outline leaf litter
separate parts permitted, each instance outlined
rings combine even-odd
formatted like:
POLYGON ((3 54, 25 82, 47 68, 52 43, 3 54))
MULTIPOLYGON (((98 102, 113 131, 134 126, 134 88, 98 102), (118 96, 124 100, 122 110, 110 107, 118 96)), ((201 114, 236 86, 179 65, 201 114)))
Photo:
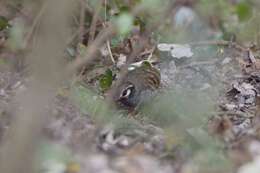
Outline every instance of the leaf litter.
MULTIPOLYGON (((235 166, 235 172, 241 173, 258 171, 260 152, 260 142, 259 109, 260 103, 259 99, 260 87, 259 59, 255 56, 253 51, 249 50, 246 54, 240 52, 230 53, 226 49, 224 54, 208 57, 206 61, 197 56, 195 52, 189 44, 177 44, 158 44, 156 48, 163 53, 159 59, 158 68, 160 68, 162 79, 162 92, 172 88, 180 89, 184 88, 212 93, 217 91, 221 96, 213 94, 218 101, 216 110, 206 123, 206 127, 188 128, 187 133, 188 139, 193 140, 203 146, 209 139, 213 144, 215 139, 208 136, 207 132, 224 143, 219 151, 226 151, 227 159, 222 152, 219 156, 217 151, 211 155, 218 155, 212 159, 225 162, 229 159, 235 166)), ((82 111, 78 105, 74 103, 72 99, 66 95, 58 95, 48 108, 51 116, 48 125, 44 130, 47 139, 58 144, 58 146, 66 146, 62 152, 72 151, 71 155, 65 157, 71 157, 68 161, 60 162, 53 162, 46 166, 54 169, 44 172, 65 172, 69 173, 86 172, 158 172, 165 173, 176 172, 185 173, 197 168, 196 162, 210 164, 204 160, 202 151, 192 155, 187 148, 188 143, 180 142, 176 139, 169 139, 167 135, 174 136, 173 131, 167 131, 154 122, 143 122, 130 118, 133 122, 132 127, 120 125, 124 127, 100 127, 88 112, 82 111)), ((26 80, 24 76, 12 72, 0 71, 0 114, 0 137, 2 141, 8 130, 12 112, 8 106, 17 89, 26 90, 26 80)), ((113 74, 118 74, 111 62, 105 61, 109 55, 108 51, 102 49, 100 54, 106 58, 100 59, 99 70, 92 68, 92 76, 85 81, 91 86, 99 85, 103 92, 110 88, 114 79, 113 74)), ((119 69, 126 64, 130 49, 126 43, 112 50, 116 61, 116 65, 119 69)), ((138 64, 145 60, 141 55, 134 63, 138 64)), ((1 18, 3 25, 5 29, 7 25, 5 20, 1 18)), ((84 46, 79 46, 79 52, 85 50, 84 46)), ((146 49, 142 53, 146 54, 146 49)))

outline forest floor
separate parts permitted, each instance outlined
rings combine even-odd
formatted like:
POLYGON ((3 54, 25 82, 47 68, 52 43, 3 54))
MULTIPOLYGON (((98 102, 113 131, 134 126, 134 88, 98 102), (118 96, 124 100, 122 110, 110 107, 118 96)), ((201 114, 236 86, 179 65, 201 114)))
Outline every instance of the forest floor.
MULTIPOLYGON (((173 58, 168 59, 166 64, 160 66, 162 82, 166 91, 172 83, 177 88, 197 89, 205 93, 211 93, 215 100, 216 110, 209 119, 200 126, 205 126, 210 135, 214 136, 213 141, 219 140, 224 143, 216 150, 212 151, 214 155, 218 155, 215 159, 221 162, 224 158, 224 163, 230 163, 230 166, 212 166, 207 157, 211 153, 201 154, 203 150, 199 150, 196 154, 187 150, 182 146, 184 142, 172 142, 170 138, 163 128, 153 123, 140 122, 136 119, 134 128, 115 131, 112 127, 99 127, 88 113, 83 113, 79 106, 66 92, 71 92, 66 88, 55 98, 54 103, 49 109, 51 115, 47 126, 45 130, 48 152, 56 152, 57 155, 66 155, 63 153, 69 153, 70 162, 58 160, 52 162, 45 165, 47 173, 53 169, 60 169, 69 172, 173 172, 189 172, 189 170, 199 169, 205 172, 225 172, 230 169, 242 172, 247 169, 248 163, 253 164, 257 164, 258 153, 260 152, 259 117, 259 107, 258 94, 260 91, 260 73, 258 72, 257 61, 253 62, 246 54, 228 47, 221 55, 217 53, 215 57, 205 58, 200 57, 182 60, 176 65, 173 58)), ((10 103, 15 94, 19 90, 26 90, 26 78, 17 72, 12 72, 5 68, 1 68, 0 79, 1 114, 0 129, 2 139, 8 129, 12 115, 10 109, 10 103)), ((201 136, 206 134, 195 133, 187 137, 199 143, 204 142, 201 136)), ((161 55, 166 57, 169 55, 161 55)))
MULTIPOLYGON (((178 44, 177 54, 181 52, 185 57, 173 57, 171 50, 163 52, 159 44, 149 45, 144 51, 140 53, 138 61, 144 60, 144 55, 151 55, 155 47, 159 49, 156 66, 160 70, 161 78, 161 87, 151 104, 135 116, 128 115, 123 110, 116 110, 116 115, 112 116, 106 111, 104 102, 106 83, 113 79, 112 75, 106 73, 109 68, 114 75, 120 72, 112 69, 115 65, 119 67, 125 59, 124 52, 129 52, 127 43, 123 42, 111 49, 116 61, 113 65, 106 62, 88 71, 86 76, 82 75, 77 82, 67 81, 58 90, 54 99, 46 106, 48 121, 43 129, 44 137, 39 148, 42 173, 102 173, 106 172, 117 173, 190 173, 197 172, 204 173, 225 173, 230 172, 245 173, 249 171, 256 172, 260 169, 260 72, 259 52, 252 47, 242 48, 235 42, 223 42, 217 43, 211 42, 200 44, 178 44), (101 116, 101 123, 98 119, 99 114, 107 114, 109 124, 101 116), (110 78, 100 87, 100 76, 110 78)), ((14 110, 22 109, 15 102, 16 94, 27 90, 27 83, 31 80, 23 65, 24 55, 22 51, 13 52, 5 47, 6 35, 5 31, 0 28, 0 145, 4 143, 12 121, 18 115, 14 110)), ((104 60, 110 60, 110 51, 103 51, 104 60)), ((73 53, 69 46, 66 53, 73 53)))

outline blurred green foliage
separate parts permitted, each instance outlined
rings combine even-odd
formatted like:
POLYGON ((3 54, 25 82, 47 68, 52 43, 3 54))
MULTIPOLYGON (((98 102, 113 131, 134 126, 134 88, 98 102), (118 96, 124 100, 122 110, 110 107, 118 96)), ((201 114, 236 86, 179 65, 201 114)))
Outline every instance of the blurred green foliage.
MULTIPOLYGON (((156 97, 149 103, 143 107, 141 111, 142 115, 148 118, 150 122, 156 124, 165 129, 170 129, 170 133, 175 133, 180 136, 185 136, 185 143, 182 143, 184 150, 191 150, 193 153, 193 162, 205 169, 223 168, 230 164, 222 152, 222 144, 218 142, 208 135, 206 130, 202 127, 214 112, 215 108, 215 103, 210 94, 197 90, 190 90, 186 89, 178 90, 174 89, 161 94, 156 97)), ((111 39, 111 46, 115 47, 127 37, 131 34, 132 29, 136 26, 139 26, 140 30, 144 31, 152 28, 156 40, 163 41, 183 41, 182 33, 172 31, 171 17, 163 18, 163 13, 168 7, 169 0, 162 1, 158 0, 134 0, 130 1, 112 0, 103 6, 99 14, 106 20, 112 21, 116 24, 119 34, 111 39), (131 10, 140 5, 141 12, 136 16, 132 15, 131 10), (167 24, 160 24, 161 19, 167 24)), ((260 45, 260 13, 254 3, 243 0, 236 4, 232 4, 225 0, 201 0, 195 5, 194 9, 202 19, 206 26, 210 24, 211 17, 215 17, 219 22, 219 29, 221 32, 221 37, 215 37, 212 39, 224 39, 228 40, 233 33, 238 36, 239 41, 257 41, 260 45)), ((135 120, 128 119, 125 112, 113 110, 99 95, 80 85, 77 84, 72 87, 71 96, 78 104, 82 112, 90 115, 93 119, 102 124, 107 124, 112 123, 119 129, 135 128, 139 127, 135 120)), ((20 49, 23 45, 23 38, 25 30, 24 23, 18 21, 10 30, 9 45, 14 49, 20 49)), ((58 149, 56 147, 45 145, 41 154, 45 157, 61 160, 71 157, 65 149, 58 149)), ((109 89, 113 80, 113 72, 109 69, 99 78, 99 86, 102 91, 109 89)), ((9 26, 6 18, 0 16, 0 31, 9 26)), ((86 48, 83 44, 78 44, 78 50, 79 54, 85 54, 86 48)), ((96 9, 99 3, 95 0, 88 0, 91 6, 96 9)), ((209 53, 208 58, 215 50, 215 48, 210 47, 209 53)), ((72 57, 75 53, 69 50, 72 57)))
POLYGON ((114 107, 105 101, 104 98, 100 97, 97 93, 95 93, 91 90, 81 85, 77 84, 75 85, 74 85, 71 91, 71 97, 77 104, 82 112, 90 116, 95 122, 97 126, 105 127, 106 126, 111 126, 115 129, 118 129, 115 131, 120 131, 120 133, 124 133, 122 132, 127 131, 129 132, 129 129, 134 129, 141 128, 140 122, 138 122, 138 120, 133 119, 129 119, 128 115, 127 117, 127 112, 123 110, 118 110, 114 109, 114 107))
POLYGON ((26 27, 24 23, 25 22, 21 20, 17 20, 10 29, 10 36, 8 40, 8 45, 12 50, 16 50, 23 49, 25 45, 24 44, 24 39, 26 27))
POLYGON ((109 89, 112 84, 113 78, 113 74, 111 70, 109 69, 107 69, 105 74, 102 75, 99 80, 99 84, 102 91, 104 91, 108 89, 109 89))
POLYGON ((38 158, 37 158, 39 166, 39 172, 46 173, 58 173, 65 172, 66 168, 66 165, 71 162, 75 159, 71 151, 63 145, 55 143, 51 143, 47 141, 42 141, 41 145, 39 147, 38 153, 38 158))
POLYGON ((183 90, 175 90, 169 91, 154 98, 149 104, 145 105, 142 111, 146 115, 154 121, 160 125, 165 127, 170 126, 174 126, 179 129, 185 130, 188 128, 196 127, 197 125, 201 125, 212 113, 214 109, 214 102, 210 95, 207 93, 197 90, 181 89, 183 90))
POLYGON ((233 4, 228 1, 224 0, 218 0, 214 1, 208 0, 200 0, 198 4, 196 5, 196 9, 200 15, 205 21, 210 20, 210 17, 214 17, 219 23, 219 28, 222 33, 223 39, 228 40, 235 35, 239 42, 254 42, 258 39, 259 35, 259 15, 258 6, 256 1, 250 1, 242 0, 237 2, 233 4))
POLYGON ((126 35, 132 30, 133 26, 133 21, 134 21, 133 17, 130 13, 126 13, 126 12, 121 14, 117 17, 116 21, 116 25, 118 29, 119 34, 124 36, 125 35, 126 35))
POLYGON ((8 27, 9 26, 8 21, 4 16, 0 16, 0 31, 8 27))
POLYGON ((74 101, 78 104, 82 112, 89 115, 98 121, 103 122, 108 122, 108 121, 112 115, 113 117, 113 113, 111 110, 102 98, 97 94, 83 86, 78 84, 76 84, 72 89, 71 93, 72 92, 71 96, 74 101))
POLYGON ((253 8, 254 7, 250 6, 250 4, 246 2, 242 2, 238 4, 235 7, 235 11, 238 16, 239 17, 240 21, 244 21, 249 19, 252 15, 252 12, 253 8))

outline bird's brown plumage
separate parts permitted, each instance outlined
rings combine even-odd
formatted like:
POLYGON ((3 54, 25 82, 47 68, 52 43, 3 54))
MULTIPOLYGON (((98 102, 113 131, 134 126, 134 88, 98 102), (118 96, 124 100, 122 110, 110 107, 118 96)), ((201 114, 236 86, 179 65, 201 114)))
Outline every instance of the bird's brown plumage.
POLYGON ((139 67, 136 67, 134 70, 128 71, 124 78, 122 80, 121 84, 117 87, 116 92, 114 99, 117 105, 121 107, 128 108, 132 108, 136 107, 139 103, 143 101, 144 97, 147 97, 147 93, 159 88, 160 84, 160 73, 158 69, 149 64, 143 64, 139 67))

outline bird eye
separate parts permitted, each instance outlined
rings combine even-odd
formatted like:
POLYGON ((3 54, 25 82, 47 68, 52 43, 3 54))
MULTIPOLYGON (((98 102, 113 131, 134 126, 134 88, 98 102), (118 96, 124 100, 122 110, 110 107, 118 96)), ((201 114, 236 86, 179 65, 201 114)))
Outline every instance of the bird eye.
POLYGON ((133 85, 129 85, 128 87, 123 90, 123 92, 122 92, 120 97, 124 97, 125 98, 129 97, 129 96, 134 88, 134 86, 133 85))
POLYGON ((123 91, 122 96, 123 97, 128 97, 130 95, 131 91, 130 89, 127 89, 123 91))

